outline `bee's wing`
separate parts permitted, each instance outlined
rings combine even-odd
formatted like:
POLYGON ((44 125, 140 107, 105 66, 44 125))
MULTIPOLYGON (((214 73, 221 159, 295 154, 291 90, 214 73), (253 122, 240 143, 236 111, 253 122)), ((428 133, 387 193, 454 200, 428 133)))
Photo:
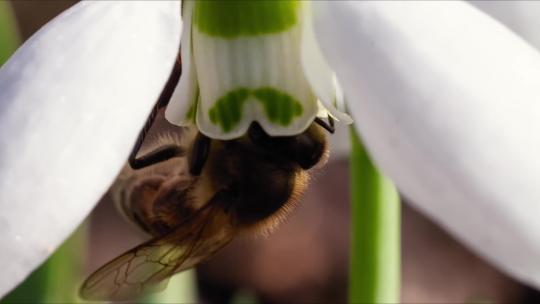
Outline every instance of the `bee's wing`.
POLYGON ((80 291, 81 297, 88 300, 128 300, 144 294, 160 291, 166 287, 169 277, 176 273, 192 267, 217 251, 230 242, 235 233, 233 228, 228 221, 220 221, 215 219, 223 219, 223 211, 215 206, 211 206, 196 217, 188 221, 167 235, 153 239, 132 249, 108 263, 92 274, 83 284, 80 291), (220 229, 216 232, 211 226, 219 225, 220 229))

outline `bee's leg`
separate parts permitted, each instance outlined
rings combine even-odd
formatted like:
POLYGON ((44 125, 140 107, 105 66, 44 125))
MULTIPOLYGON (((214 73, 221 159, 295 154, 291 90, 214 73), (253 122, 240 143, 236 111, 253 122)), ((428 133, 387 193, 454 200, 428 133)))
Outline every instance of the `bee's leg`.
POLYGON ((316 117, 314 121, 316 123, 322 127, 329 132, 329 133, 334 134, 335 130, 334 119, 330 116, 328 116, 328 122, 325 121, 319 117, 316 117))
POLYGON ((137 159, 137 155, 144 142, 144 140, 154 122, 159 110, 167 106, 181 75, 181 65, 180 54, 179 54, 171 74, 157 102, 149 116, 145 124, 138 137, 134 147, 129 157, 128 161, 132 169, 141 169, 169 159, 183 155, 183 150, 174 145, 163 146, 137 159))
POLYGON ((130 167, 135 170, 144 168, 158 163, 163 162, 175 157, 179 157, 184 155, 184 151, 180 147, 173 145, 168 145, 160 147, 153 151, 149 152, 149 153, 138 158, 137 159, 135 155, 138 150, 134 150, 130 156, 129 161, 130 167))
POLYGON ((211 139, 203 134, 199 132, 193 144, 191 152, 188 158, 189 170, 190 174, 196 176, 200 175, 208 157, 211 143, 211 139))

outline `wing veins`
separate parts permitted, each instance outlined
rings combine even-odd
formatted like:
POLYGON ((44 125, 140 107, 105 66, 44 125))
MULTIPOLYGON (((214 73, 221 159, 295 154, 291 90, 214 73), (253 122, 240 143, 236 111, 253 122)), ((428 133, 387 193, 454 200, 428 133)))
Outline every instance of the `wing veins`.
MULTIPOLYGON (((103 266, 91 275, 83 285, 81 293, 85 299, 128 299, 132 296, 147 292, 157 291, 151 289, 166 281, 177 272, 181 271, 193 266, 214 253, 227 244, 232 238, 233 232, 212 236, 206 239, 202 238, 212 222, 212 216, 219 210, 215 200, 210 202, 186 219, 179 225, 166 235, 152 239, 134 248, 103 266), (144 270, 144 264, 152 264, 154 268, 150 276, 144 276, 144 270), (111 277, 113 278, 114 287, 100 293, 100 286, 105 288, 111 277), (166 246, 171 246, 163 252, 155 255, 153 254, 166 246), (134 261, 144 256, 143 261, 134 266, 134 261), (177 234, 183 229, 187 229, 188 233, 177 234), (195 228, 196 233, 189 233, 189 229, 195 228), (222 239, 218 239, 222 235, 226 236, 222 239), (97 274, 97 278, 92 277, 97 274)), ((232 229, 232 225, 226 225, 225 229, 232 229)))

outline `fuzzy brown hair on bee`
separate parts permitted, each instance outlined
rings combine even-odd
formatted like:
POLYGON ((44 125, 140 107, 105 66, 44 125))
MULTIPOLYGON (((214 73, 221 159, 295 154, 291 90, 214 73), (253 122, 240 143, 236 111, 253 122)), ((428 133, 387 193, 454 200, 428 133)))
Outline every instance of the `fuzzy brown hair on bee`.
POLYGON ((166 136, 158 140, 157 146, 149 149, 155 151, 167 147, 176 147, 176 156, 139 170, 125 169, 116 183, 115 201, 127 218, 153 238, 121 255, 94 272, 83 284, 80 294, 86 300, 125 300, 163 289, 169 277, 179 272, 192 267, 212 255, 227 244, 236 236, 243 233, 268 234, 278 225, 295 206, 308 183, 310 170, 323 165, 328 157, 328 148, 323 128, 314 122, 304 133, 287 137, 270 137, 257 123, 253 123, 244 137, 238 139, 226 141, 208 139, 191 128, 185 128, 179 136, 166 136))

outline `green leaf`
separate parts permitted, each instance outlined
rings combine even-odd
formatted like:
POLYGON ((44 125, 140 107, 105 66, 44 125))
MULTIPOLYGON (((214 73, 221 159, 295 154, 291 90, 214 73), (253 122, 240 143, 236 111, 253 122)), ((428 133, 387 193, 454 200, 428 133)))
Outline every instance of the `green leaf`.
POLYGON ((354 130, 352 130, 351 135, 352 146, 350 167, 351 181, 351 210, 352 220, 349 293, 349 303, 399 303, 400 289, 400 202, 398 193, 392 183, 380 173, 374 165, 354 130))
POLYGON ((46 303, 50 302, 75 303, 79 302, 78 293, 78 288, 82 281, 82 275, 86 238, 86 230, 83 224, 51 257, 35 271, 19 286, 4 298, 0 300, 0 304, 15 303, 46 303))
POLYGON ((168 284, 167 289, 162 292, 150 295, 144 298, 137 303, 148 304, 183 303, 197 303, 195 288, 195 269, 185 271, 175 275, 171 278, 168 284))
POLYGON ((11 55, 16 49, 20 43, 19 35, 14 16, 9 2, 0 1, 0 65, 4 63, 11 55))

